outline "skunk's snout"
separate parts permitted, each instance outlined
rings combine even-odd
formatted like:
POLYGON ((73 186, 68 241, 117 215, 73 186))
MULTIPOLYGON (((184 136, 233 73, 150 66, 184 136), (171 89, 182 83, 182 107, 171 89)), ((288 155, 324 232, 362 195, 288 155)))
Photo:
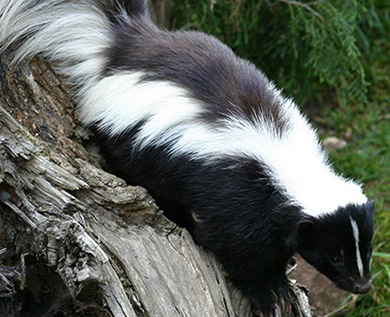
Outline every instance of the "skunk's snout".
POLYGON ((354 289, 354 293, 359 294, 364 294, 368 292, 371 289, 372 285, 371 280, 367 280, 369 281, 360 281, 355 284, 354 289))

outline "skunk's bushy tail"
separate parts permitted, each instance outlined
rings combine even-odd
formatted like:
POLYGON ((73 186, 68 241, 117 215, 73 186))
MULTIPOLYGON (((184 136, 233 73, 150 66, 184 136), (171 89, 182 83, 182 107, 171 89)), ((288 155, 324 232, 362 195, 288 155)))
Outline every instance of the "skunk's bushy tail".
POLYGON ((79 86, 91 84, 101 73, 106 62, 105 52, 110 46, 112 40, 111 29, 113 23, 118 23, 122 20, 141 15, 147 15, 146 0, 140 0, 76 0, 72 1, 66 0, 9 0, 0 2, 0 53, 12 44, 15 48, 13 61, 16 63, 23 59, 32 58, 39 53, 54 63, 59 72, 68 76, 70 83, 79 86))

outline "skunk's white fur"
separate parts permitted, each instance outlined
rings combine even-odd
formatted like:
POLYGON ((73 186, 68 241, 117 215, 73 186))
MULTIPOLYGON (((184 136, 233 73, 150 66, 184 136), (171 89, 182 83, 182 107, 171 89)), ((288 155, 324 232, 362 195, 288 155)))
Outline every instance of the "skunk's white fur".
POLYGON ((29 0, 7 0, 0 3, 0 51, 15 43, 17 48, 13 61, 17 63, 24 59, 28 59, 41 54, 56 64, 57 70, 68 77, 70 84, 87 87, 93 85, 102 71, 105 61, 103 52, 110 44, 110 26, 109 21, 102 10, 93 5, 93 1, 83 0, 72 2, 64 0, 51 0, 40 2, 36 2, 29 0))
POLYGON ((99 120, 99 129, 103 130, 112 136, 118 135, 131 128, 141 121, 145 121, 138 142, 140 147, 156 143, 168 142, 172 139, 164 134, 177 134, 169 130, 187 123, 191 123, 202 110, 201 105, 195 100, 191 98, 186 90, 169 82, 160 81, 150 82, 141 82, 142 78, 145 74, 141 72, 122 72, 118 74, 103 78, 94 85, 82 91, 80 101, 80 117, 85 124, 91 124, 99 120))

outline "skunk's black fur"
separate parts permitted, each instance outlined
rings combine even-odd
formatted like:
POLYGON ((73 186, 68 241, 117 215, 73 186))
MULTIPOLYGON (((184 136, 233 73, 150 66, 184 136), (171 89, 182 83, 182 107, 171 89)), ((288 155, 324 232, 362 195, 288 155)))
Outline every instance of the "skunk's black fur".
POLYGON ((328 162, 313 129, 292 101, 283 97, 268 79, 250 63, 236 57, 230 49, 216 39, 199 32, 174 32, 160 31, 150 22, 145 1, 87 0, 72 1, 64 0, 11 0, 0 5, 0 50, 17 43, 15 61, 41 53, 52 61, 77 89, 76 99, 81 120, 95 131, 101 142, 101 150, 112 172, 122 177, 130 184, 147 188, 168 217, 189 230, 197 242, 215 253, 234 282, 251 300, 256 312, 270 315, 276 300, 288 309, 289 301, 285 270, 291 256, 297 252, 340 287, 354 293, 366 293, 371 287, 369 266, 373 231, 373 203, 368 202, 359 185, 336 174, 328 162))

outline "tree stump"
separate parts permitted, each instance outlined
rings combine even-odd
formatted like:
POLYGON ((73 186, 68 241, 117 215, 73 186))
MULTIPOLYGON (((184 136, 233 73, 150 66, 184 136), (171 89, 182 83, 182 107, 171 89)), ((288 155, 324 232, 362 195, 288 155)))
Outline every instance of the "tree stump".
MULTIPOLYGON (((78 123, 71 100, 73 92, 53 70, 50 64, 37 58, 20 66, 10 66, 7 53, 0 56, 0 309, 2 316, 132 316, 172 317, 179 316, 200 317, 233 316, 248 317, 253 315, 249 302, 225 278, 222 267, 213 255, 195 244, 187 231, 177 226, 165 218, 145 189, 128 185, 122 180, 101 169, 101 161, 93 146, 93 136, 78 123)), ((293 300, 293 316, 312 316, 304 288, 291 282, 291 293, 293 300)))

